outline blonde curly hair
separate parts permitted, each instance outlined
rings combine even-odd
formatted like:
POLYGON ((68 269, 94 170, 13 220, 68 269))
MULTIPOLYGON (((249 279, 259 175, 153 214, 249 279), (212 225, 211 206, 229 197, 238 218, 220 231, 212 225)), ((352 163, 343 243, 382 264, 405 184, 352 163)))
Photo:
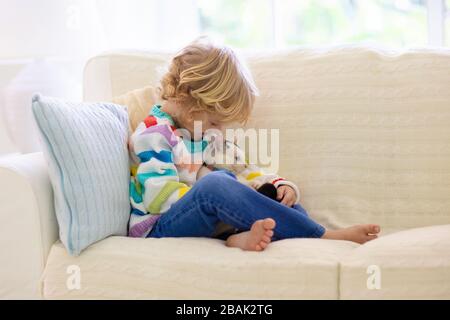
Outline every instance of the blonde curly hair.
POLYGON ((212 113, 220 117, 222 122, 238 122, 245 123, 249 117, 258 91, 251 75, 246 66, 231 48, 214 44, 210 38, 203 36, 196 39, 176 54, 173 58, 167 71, 161 79, 160 96, 163 101, 171 99, 189 109, 186 111, 204 111, 212 113))

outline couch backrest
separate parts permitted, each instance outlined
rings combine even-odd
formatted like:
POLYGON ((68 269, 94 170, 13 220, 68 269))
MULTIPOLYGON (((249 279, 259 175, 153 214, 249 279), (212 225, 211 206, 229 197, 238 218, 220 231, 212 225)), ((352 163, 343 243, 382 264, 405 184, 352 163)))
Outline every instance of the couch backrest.
MULTIPOLYGON (((328 227, 340 227, 352 224, 369 222, 380 223, 386 232, 435 224, 450 224, 450 51, 422 50, 389 53, 366 48, 342 47, 325 50, 297 49, 275 52, 244 54, 260 91, 249 127, 280 129, 280 149, 281 165, 279 173, 298 183, 302 196, 301 203, 316 220, 328 227)), ((144 53, 117 53, 92 58, 85 68, 85 100, 106 100, 134 89, 157 83, 161 68, 170 59, 168 55, 144 53)))

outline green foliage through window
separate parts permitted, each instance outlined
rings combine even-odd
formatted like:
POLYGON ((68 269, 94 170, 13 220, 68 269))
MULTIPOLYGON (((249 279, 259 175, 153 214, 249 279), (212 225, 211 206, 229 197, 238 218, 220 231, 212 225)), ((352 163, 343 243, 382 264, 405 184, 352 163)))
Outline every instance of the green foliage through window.
MULTIPOLYGON (((280 46, 313 45, 342 44, 347 43, 377 43, 383 45, 398 47, 411 46, 423 46, 427 44, 427 11, 426 0, 214 0, 197 0, 199 8, 200 20, 200 25, 203 32, 221 38, 224 42, 237 47, 271 47, 276 43, 280 46)), ((450 23, 447 23, 447 31, 450 27, 450 23)), ((450 0, 446 1, 450 8, 450 0)))

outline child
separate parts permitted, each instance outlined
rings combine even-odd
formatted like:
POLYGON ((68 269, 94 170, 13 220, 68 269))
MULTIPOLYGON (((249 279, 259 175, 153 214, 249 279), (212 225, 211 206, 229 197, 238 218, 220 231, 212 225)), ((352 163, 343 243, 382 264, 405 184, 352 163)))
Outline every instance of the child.
POLYGON ((192 156, 203 152, 207 144, 202 138, 204 132, 210 129, 223 130, 225 125, 236 122, 244 123, 250 115, 257 91, 249 72, 230 48, 215 45, 204 38, 200 38, 183 49, 173 58, 168 71, 161 80, 161 93, 162 105, 154 105, 149 115, 136 129, 130 139, 130 151, 133 162, 130 186, 130 198, 132 209, 128 235, 136 237, 214 237, 220 223, 233 226, 237 231, 226 239, 226 245, 252 251, 263 251, 272 241, 289 238, 317 238, 346 240, 363 243, 376 238, 380 230, 379 226, 371 224, 359 225, 339 230, 327 230, 312 220, 298 202, 300 193, 294 184, 279 177, 270 180, 277 189, 278 202, 268 198, 237 181, 232 173, 225 171, 214 171, 197 180, 202 163, 192 163, 192 156), (177 133, 177 128, 184 128, 194 139, 185 139, 177 133), (202 131, 194 130, 194 121, 202 121, 202 131))

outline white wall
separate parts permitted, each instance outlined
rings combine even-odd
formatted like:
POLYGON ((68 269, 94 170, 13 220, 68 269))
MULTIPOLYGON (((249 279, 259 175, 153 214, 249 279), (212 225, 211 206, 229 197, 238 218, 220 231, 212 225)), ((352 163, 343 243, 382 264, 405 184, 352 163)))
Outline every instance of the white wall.
MULTIPOLYGON (((2 102, 2 91, 11 81, 24 65, 10 61, 18 59, 32 61, 37 58, 65 61, 62 65, 71 77, 70 88, 75 87, 75 91, 70 98, 77 97, 81 101, 81 93, 83 62, 92 56, 106 51, 126 49, 142 50, 172 51, 180 48, 199 35, 199 26, 196 0, 40 0, 0 0, 0 154, 11 151, 11 146, 5 132, 5 118, 1 111, 6 104, 10 111, 11 106, 2 102)), ((34 79, 34 83, 39 82, 39 75, 34 79)), ((13 128, 21 124, 12 123, 13 128)))
POLYGON ((16 150, 9 138, 6 129, 4 121, 3 112, 4 101, 3 96, 3 89, 13 78, 20 70, 25 64, 18 62, 10 62, 8 63, 0 63, 0 156, 11 152, 15 152, 16 150))

